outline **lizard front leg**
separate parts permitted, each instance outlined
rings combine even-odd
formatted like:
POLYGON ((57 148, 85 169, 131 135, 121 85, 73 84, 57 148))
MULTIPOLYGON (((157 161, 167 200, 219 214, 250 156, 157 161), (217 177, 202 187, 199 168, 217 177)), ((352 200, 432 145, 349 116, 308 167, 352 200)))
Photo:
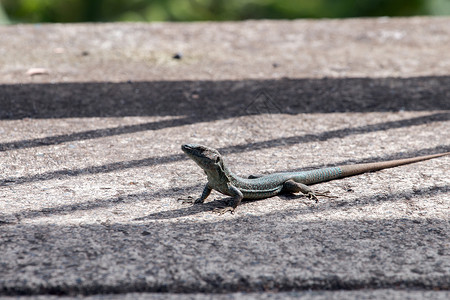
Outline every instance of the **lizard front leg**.
POLYGON ((228 186, 228 191, 231 197, 232 196, 233 197, 232 202, 232 206, 216 208, 212 211, 220 214, 223 214, 229 211, 229 212, 234 213, 235 210, 240 203, 243 198, 243 195, 241 191, 235 187, 231 185, 228 186))
POLYGON ((317 204, 318 200, 317 196, 322 196, 330 198, 336 198, 336 197, 328 195, 329 192, 325 192, 321 193, 315 192, 308 186, 302 183, 297 182, 291 179, 292 180, 287 180, 283 185, 283 187, 282 192, 289 193, 296 193, 301 192, 306 195, 309 199, 313 199, 317 204))
POLYGON ((206 184, 200 197, 194 200, 190 195, 188 198, 180 198, 177 200, 182 200, 182 203, 190 203, 199 204, 203 203, 210 194, 212 190, 208 183, 206 184))

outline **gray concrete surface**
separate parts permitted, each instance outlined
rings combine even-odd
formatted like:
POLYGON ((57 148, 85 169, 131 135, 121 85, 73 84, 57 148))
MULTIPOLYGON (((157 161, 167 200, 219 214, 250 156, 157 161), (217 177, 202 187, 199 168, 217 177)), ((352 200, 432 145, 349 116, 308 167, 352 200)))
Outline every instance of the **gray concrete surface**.
POLYGON ((346 299, 359 299, 363 300, 370 299, 402 300, 419 299, 425 299, 444 300, 448 299, 449 293, 445 291, 416 291, 394 290, 375 289, 377 290, 339 291, 303 291, 281 292, 240 293, 218 294, 196 293, 191 294, 181 293, 139 293, 117 294, 101 294, 86 296, 55 296, 51 295, 31 296, 6 296, 1 299, 81 299, 126 299, 124 300, 134 299, 138 300, 145 299, 193 299, 197 300, 214 299, 224 300, 235 299, 302 299, 323 300, 346 299))
POLYGON ((181 153, 180 144, 187 142, 203 143, 218 148, 238 174, 264 173, 390 159, 450 151, 450 18, 378 19, 295 21, 253 21, 234 23, 39 25, 0 27, 0 278, 0 296, 44 297, 48 295, 99 298, 123 297, 132 298, 244 298, 369 299, 448 298, 450 285, 450 156, 314 186, 315 190, 330 190, 338 199, 322 199, 317 204, 301 196, 284 196, 242 203, 236 213, 219 216, 211 212, 227 198, 216 193, 203 206, 190 206, 176 201, 180 197, 199 194, 205 181, 203 173, 181 153), (175 53, 182 53, 181 59, 172 58, 175 53))

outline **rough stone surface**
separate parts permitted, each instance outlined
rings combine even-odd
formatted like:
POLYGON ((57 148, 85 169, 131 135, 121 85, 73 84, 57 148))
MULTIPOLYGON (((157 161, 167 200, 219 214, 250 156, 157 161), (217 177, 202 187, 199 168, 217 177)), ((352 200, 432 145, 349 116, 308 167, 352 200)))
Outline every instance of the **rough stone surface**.
POLYGON ((95 298, 116 296, 134 298, 187 297, 202 299, 219 296, 224 299, 245 298, 368 299, 448 298, 450 286, 450 156, 313 186, 320 191, 330 190, 338 199, 322 199, 317 204, 301 196, 284 196, 242 203, 235 214, 217 215, 211 211, 228 198, 214 192, 205 205, 189 206, 176 200, 181 197, 199 195, 206 180, 200 169, 183 155, 179 146, 187 141, 218 147, 237 174, 257 174, 408 157, 450 151, 450 18, 444 18, 371 19, 300 21, 253 21, 234 23, 41 25, 0 27, 0 212, 0 296, 90 295, 95 298))
POLYGON ((298 78, 349 77, 396 77, 447 76, 450 69, 450 56, 448 49, 450 42, 450 18, 376 18, 371 19, 330 20, 258 21, 211 23, 183 23, 72 25, 20 25, 0 28, 0 44, 9 46, 0 48, 0 78, 4 83, 69 82, 120 82, 130 80, 137 81, 230 80, 298 78), (32 68, 45 68, 49 74, 30 76, 25 72, 32 68), (183 54, 181 59, 172 58, 178 53, 183 54))
MULTIPOLYGON (((415 291, 376 289, 374 290, 342 291, 311 291, 273 292, 247 293, 243 292, 239 293, 215 294, 195 293, 190 294, 182 293, 140 293, 92 295, 83 297, 83 299, 89 300, 104 299, 123 299, 127 300, 156 299, 173 299, 177 300, 192 299, 197 300, 216 299, 220 300, 241 299, 290 299, 323 300, 348 299, 353 299, 370 300, 375 299, 398 300, 426 299, 447 300, 450 295, 449 291, 415 291)), ((80 296, 62 296, 42 295, 40 296, 28 296, 2 297, 2 299, 8 300, 10 299, 19 300, 38 299, 36 300, 47 299, 80 299, 80 296)))

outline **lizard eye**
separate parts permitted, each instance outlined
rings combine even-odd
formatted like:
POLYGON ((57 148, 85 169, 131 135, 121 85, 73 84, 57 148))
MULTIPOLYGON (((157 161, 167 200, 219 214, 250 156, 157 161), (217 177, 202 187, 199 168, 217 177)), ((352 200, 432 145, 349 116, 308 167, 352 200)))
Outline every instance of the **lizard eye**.
POLYGON ((220 157, 216 157, 216 158, 215 162, 218 163, 220 162, 220 157))

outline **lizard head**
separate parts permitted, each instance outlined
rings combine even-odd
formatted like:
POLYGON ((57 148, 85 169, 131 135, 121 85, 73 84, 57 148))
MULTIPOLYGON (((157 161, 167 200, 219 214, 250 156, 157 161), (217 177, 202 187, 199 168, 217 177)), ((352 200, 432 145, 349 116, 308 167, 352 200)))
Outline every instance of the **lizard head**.
POLYGON ((188 156, 190 158, 196 162, 205 172, 208 175, 214 175, 220 173, 224 171, 224 164, 220 153, 216 150, 202 145, 194 144, 182 144, 181 148, 188 156))

